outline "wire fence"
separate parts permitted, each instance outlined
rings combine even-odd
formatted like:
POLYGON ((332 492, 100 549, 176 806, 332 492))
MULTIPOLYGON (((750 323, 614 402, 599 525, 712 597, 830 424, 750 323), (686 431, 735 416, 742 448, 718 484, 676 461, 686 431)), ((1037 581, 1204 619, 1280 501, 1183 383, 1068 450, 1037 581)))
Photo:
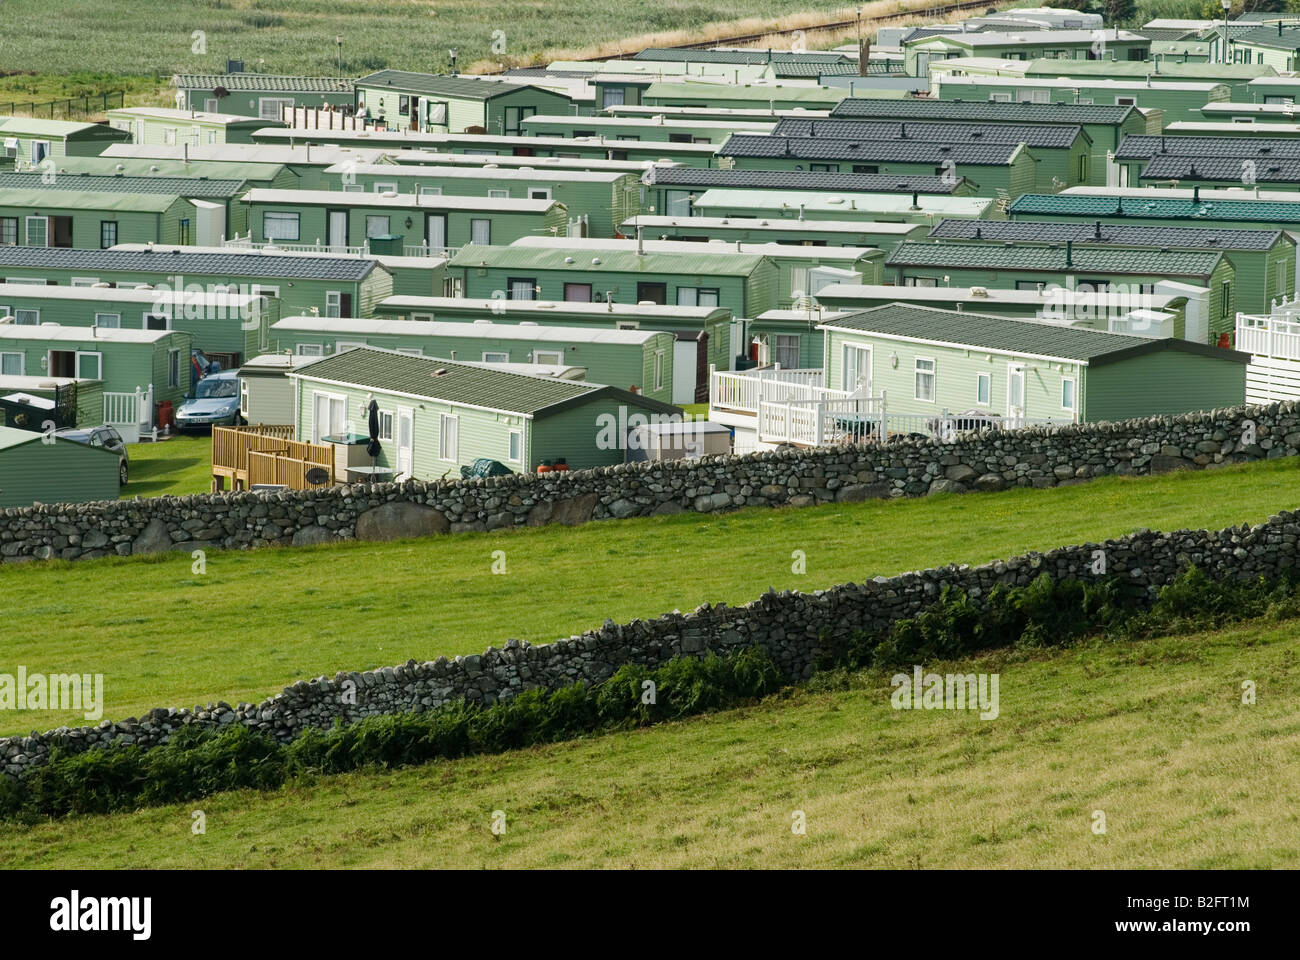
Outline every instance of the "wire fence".
POLYGON ((124 92, 119 91, 93 95, 89 95, 42 102, 30 101, 0 102, 0 116, 20 116, 44 119, 59 119, 64 120, 87 119, 107 110, 124 107, 124 92))

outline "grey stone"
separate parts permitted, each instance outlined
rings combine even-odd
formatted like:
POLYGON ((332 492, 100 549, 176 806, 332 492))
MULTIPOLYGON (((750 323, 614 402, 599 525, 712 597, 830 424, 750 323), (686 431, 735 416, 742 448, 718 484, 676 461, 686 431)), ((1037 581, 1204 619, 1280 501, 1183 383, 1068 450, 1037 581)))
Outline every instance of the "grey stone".
POLYGON ((150 521, 132 543, 131 555, 150 554, 164 552, 170 550, 172 545, 172 539, 168 532, 166 523, 162 519, 155 518, 150 521))
POLYGON ((364 512, 357 518, 355 535, 358 540, 382 542, 408 538, 432 536, 450 532, 450 523, 443 513, 432 508, 408 502, 393 501, 364 512))

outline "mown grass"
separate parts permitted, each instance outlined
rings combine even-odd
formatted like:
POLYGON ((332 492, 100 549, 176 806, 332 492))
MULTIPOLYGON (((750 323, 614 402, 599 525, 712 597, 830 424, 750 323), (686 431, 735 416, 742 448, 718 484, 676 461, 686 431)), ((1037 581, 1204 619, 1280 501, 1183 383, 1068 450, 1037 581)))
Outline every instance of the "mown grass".
MULTIPOLYGON (((653 43, 675 43, 854 19, 853 6, 842 0, 738 0, 723 7, 694 0, 630 0, 601 4, 535 0, 309 0, 196 0, 187 4, 159 0, 102 0, 95 4, 61 4, 57 12, 40 0, 5 0, 5 34, 0 52, 5 69, 58 73, 81 72, 89 64, 118 74, 169 75, 173 72, 221 73, 228 58, 243 60, 248 71, 356 77, 385 67, 438 73, 450 67, 449 49, 456 47, 461 70, 488 68, 576 54, 617 54, 620 49, 636 50, 653 43), (505 41, 504 53, 491 49, 499 38, 505 41), (340 54, 335 37, 344 37, 340 54)), ((861 5, 869 28, 873 16, 933 6, 930 0, 878 0, 861 5)), ((992 0, 990 7, 1006 6, 1005 0, 992 0)), ((789 47, 790 37, 777 42, 789 47)))
POLYGON ((481 867, 1294 868, 1300 865, 1300 672, 1293 623, 1255 622, 1220 631, 1132 643, 1092 642, 1062 653, 1003 653, 932 670, 1000 673, 1000 716, 987 722, 968 712, 891 710, 888 674, 827 675, 811 685, 741 710, 507 754, 441 762, 399 771, 332 776, 281 791, 232 793, 128 814, 74 818, 29 827, 0 824, 0 861, 15 867, 108 868, 343 867, 481 867), (1242 680, 1257 684, 1256 704, 1242 704, 1242 680), (191 834, 194 810, 205 812, 206 834, 191 834), (495 810, 507 817, 503 836, 490 831, 495 810), (806 816, 806 835, 791 831, 795 810, 806 816), (1105 813, 1105 834, 1093 833, 1096 810, 1105 813))
MULTIPOLYGON (((209 553, 201 574, 188 553, 0 567, 0 608, 14 613, 0 648, 0 671, 101 673, 105 676, 105 716, 119 719, 158 706, 190 706, 215 700, 256 702, 297 679, 479 651, 512 637, 542 643, 599 625, 722 601, 743 604, 768 588, 809 590, 951 562, 980 563, 1029 551, 1120 536, 1138 529, 1218 528, 1260 520, 1297 504, 1297 462, 1279 461, 1147 478, 1109 478, 1069 487, 776 510, 754 509, 716 517, 678 516, 445 537, 389 544, 350 543, 318 548, 209 553), (795 550, 806 555, 806 574, 793 573, 795 550), (496 551, 504 551, 505 574, 492 573, 496 551)), ((86 722, 76 714, 0 712, 0 734, 86 722)))
POLYGON ((207 433, 187 435, 181 434, 157 443, 133 444, 128 448, 130 463, 128 484, 122 488, 121 499, 131 499, 135 497, 182 496, 209 492, 211 483, 211 436, 207 433))

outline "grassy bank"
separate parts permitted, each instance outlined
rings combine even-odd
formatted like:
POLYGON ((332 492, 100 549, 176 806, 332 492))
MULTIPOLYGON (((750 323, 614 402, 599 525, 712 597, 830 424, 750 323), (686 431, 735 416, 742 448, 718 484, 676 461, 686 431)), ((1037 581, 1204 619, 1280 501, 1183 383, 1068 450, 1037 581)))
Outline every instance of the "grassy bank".
MULTIPOLYGON (((476 652, 512 637, 540 643, 599 625, 607 617, 619 622, 710 602, 746 603, 767 588, 808 590, 952 562, 978 563, 1034 550, 1119 536, 1137 529, 1221 528, 1297 507, 1295 461, 1274 462, 1149 478, 1108 478, 1070 487, 779 510, 756 509, 715 517, 689 515, 484 534, 466 534, 394 544, 349 544, 311 549, 211 553, 204 573, 195 573, 188 552, 157 557, 0 567, 0 608, 24 612, 6 639, 0 671, 84 672, 105 674, 105 716, 123 718, 156 706, 258 700, 297 680, 328 673, 476 652), (794 550, 806 553, 806 575, 791 572, 794 550), (505 551, 505 574, 493 574, 494 551, 505 551)), ((86 722, 73 713, 0 713, 0 733, 86 722)))

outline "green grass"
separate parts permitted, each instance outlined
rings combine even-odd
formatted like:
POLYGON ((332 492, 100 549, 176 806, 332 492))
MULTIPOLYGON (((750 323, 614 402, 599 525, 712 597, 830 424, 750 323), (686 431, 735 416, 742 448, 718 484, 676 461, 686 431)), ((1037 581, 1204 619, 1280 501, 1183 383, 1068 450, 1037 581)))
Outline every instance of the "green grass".
POLYGON ((121 491, 122 500, 136 497, 181 496, 209 492, 211 481, 211 438, 208 433, 190 435, 176 435, 172 439, 153 443, 132 444, 128 449, 130 463, 128 484, 121 491))
POLYGON ((1294 624, 1259 621, 1217 632, 1125 644, 1095 641, 1063 653, 1003 653, 962 664, 960 670, 1000 673, 1000 716, 987 722, 970 713, 891 710, 887 675, 868 673, 767 699, 756 706, 670 724, 507 754, 436 763, 406 770, 333 776, 271 793, 238 792, 121 815, 73 818, 31 827, 0 824, 0 861, 14 867, 105 868, 495 867, 1294 868, 1300 866, 1300 676, 1294 624), (1241 704, 1242 679, 1258 683, 1256 705, 1241 704), (490 819, 498 809, 506 814, 505 835, 493 837, 490 819), (791 833, 793 811, 806 815, 806 836, 791 833), (193 811, 205 812, 206 834, 191 834, 193 811), (1091 832, 1097 809, 1107 817, 1104 836, 1091 832))
MULTIPOLYGON (((600 625, 607 616, 619 622, 713 602, 746 603, 768 588, 809 590, 951 562, 979 563, 1020 553, 1123 535, 1136 529, 1223 528, 1297 507, 1295 459, 1146 478, 1107 478, 1076 486, 778 510, 756 509, 708 518, 695 514, 481 534, 464 534, 400 543, 210 553, 200 575, 188 553, 0 567, 0 608, 24 612, 7 633, 0 670, 103 673, 107 717, 122 718, 158 706, 189 706, 214 700, 254 702, 301 678, 479 651, 512 637, 541 643, 600 625), (807 574, 792 573, 792 551, 806 552, 807 574), (493 551, 505 551, 506 574, 492 574, 493 551)), ((72 713, 0 713, 0 733, 22 732, 84 721, 72 713)))

